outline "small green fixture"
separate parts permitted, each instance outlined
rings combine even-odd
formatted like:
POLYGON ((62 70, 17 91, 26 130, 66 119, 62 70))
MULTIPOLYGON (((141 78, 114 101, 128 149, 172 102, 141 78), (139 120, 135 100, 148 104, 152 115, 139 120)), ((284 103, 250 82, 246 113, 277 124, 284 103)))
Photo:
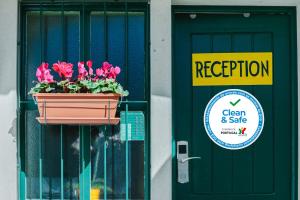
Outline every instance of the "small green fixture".
POLYGON ((145 119, 144 115, 142 111, 131 111, 127 112, 127 121, 126 118, 126 112, 124 111, 123 110, 120 114, 121 122, 120 131, 120 135, 121 141, 126 141, 126 125, 124 124, 127 124, 128 141, 144 141, 145 135, 145 119))

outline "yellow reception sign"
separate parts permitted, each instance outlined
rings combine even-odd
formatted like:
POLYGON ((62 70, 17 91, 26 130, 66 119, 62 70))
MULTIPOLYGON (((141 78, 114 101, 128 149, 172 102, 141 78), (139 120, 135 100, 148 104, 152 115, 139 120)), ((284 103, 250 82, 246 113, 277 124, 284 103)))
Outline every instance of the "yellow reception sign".
POLYGON ((225 85, 272 85, 273 66, 272 57, 272 52, 250 52, 248 53, 196 53, 192 54, 192 66, 193 86, 202 86, 225 85))

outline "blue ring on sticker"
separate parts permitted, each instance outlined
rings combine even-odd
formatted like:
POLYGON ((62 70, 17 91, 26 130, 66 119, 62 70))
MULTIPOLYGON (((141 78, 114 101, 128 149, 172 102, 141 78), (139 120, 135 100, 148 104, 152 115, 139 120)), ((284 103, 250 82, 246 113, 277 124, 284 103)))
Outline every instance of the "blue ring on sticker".
POLYGON ((217 94, 211 99, 206 107, 204 114, 204 126, 207 133, 211 140, 219 146, 225 148, 225 149, 236 150, 245 148, 249 146, 257 140, 261 134, 264 124, 264 113, 261 105, 255 97, 251 94, 246 91, 238 89, 229 89, 221 92, 217 94), (227 143, 221 140, 215 135, 211 129, 210 122, 209 124, 210 113, 212 108, 215 103, 223 97, 228 95, 239 95, 245 97, 251 101, 254 105, 257 111, 258 115, 258 126, 253 136, 246 141, 238 144, 233 144, 227 143))

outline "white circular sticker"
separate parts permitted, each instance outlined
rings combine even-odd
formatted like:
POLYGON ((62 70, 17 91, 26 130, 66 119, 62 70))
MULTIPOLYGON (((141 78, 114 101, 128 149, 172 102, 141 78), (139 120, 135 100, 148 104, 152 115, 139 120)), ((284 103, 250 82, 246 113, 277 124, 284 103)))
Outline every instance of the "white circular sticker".
POLYGON ((224 148, 233 150, 240 149, 244 148, 252 144, 260 135, 262 131, 264 124, 264 115, 263 110, 260 104, 256 98, 252 95, 244 90, 234 89, 229 89, 221 92, 216 95, 211 99, 206 108, 204 114, 204 125, 207 133, 211 140, 218 145, 224 148))

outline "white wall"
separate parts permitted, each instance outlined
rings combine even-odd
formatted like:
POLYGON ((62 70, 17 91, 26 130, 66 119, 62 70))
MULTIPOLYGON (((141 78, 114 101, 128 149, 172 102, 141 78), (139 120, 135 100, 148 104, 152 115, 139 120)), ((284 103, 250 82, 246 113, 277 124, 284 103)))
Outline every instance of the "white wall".
MULTIPOLYGON (((151 193, 152 200, 171 200, 172 182, 172 167, 171 163, 172 147, 172 128, 171 118, 172 114, 171 103, 171 90, 172 92, 171 81, 171 5, 213 5, 256 6, 297 6, 297 36, 298 40, 297 45, 300 46, 300 14, 299 10, 300 6, 300 0, 217 0, 151 0, 150 12, 151 18, 151 87, 151 107, 152 105, 151 114, 151 182, 152 186, 151 193)), ((298 180, 298 191, 300 187, 300 183, 298 180)), ((298 59, 300 56, 300 49, 298 52, 298 59)), ((300 70, 298 70, 298 77, 300 77, 300 70)), ((300 94, 300 87, 298 87, 298 94, 300 94)), ((300 118, 298 117, 298 125, 300 121, 300 118)), ((299 105, 298 111, 299 114, 300 107, 299 105)), ((298 142, 300 145, 300 136, 298 142)), ((298 78, 298 86, 300 82, 298 78)), ((300 200, 300 192, 298 197, 300 200)))
POLYGON ((17 158, 16 154, 17 150, 16 139, 16 106, 17 102, 16 97, 16 82, 17 40, 17 17, 18 13, 17 8, 17 0, 0 0, 0 63, 1 61, 0 70, 0 135, 0 162, 1 160, 0 169, 0 200, 13 200, 17 199, 17 158))
POLYGON ((171 199, 172 185, 171 173, 172 171, 172 148, 171 143, 172 139, 171 128, 172 123, 171 122, 172 117, 171 112, 171 0, 152 0, 150 7, 150 22, 151 46, 150 50, 151 54, 151 128, 151 199, 164 200, 171 199))

